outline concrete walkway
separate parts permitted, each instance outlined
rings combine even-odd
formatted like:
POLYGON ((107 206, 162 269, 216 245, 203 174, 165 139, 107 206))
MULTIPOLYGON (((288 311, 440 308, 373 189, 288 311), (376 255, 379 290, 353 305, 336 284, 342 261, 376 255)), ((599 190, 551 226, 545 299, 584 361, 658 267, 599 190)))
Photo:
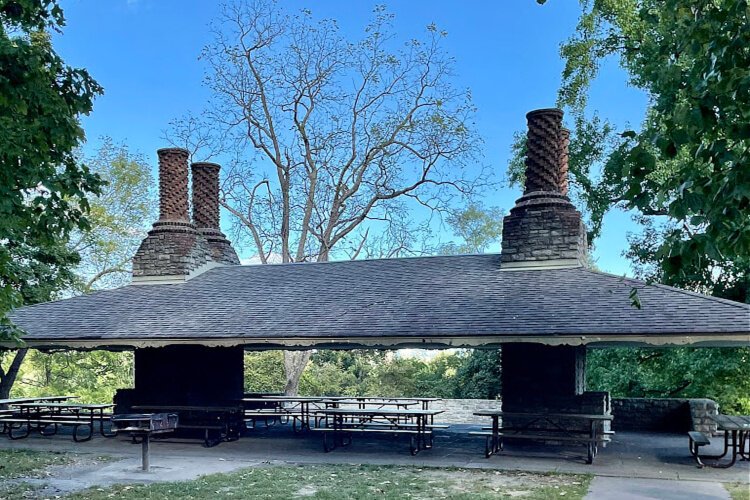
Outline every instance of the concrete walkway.
POLYGON ((593 480, 588 494, 584 500, 683 500, 687 499, 694 500, 730 500, 730 495, 720 482, 688 481, 630 478, 609 477, 597 476, 593 480))

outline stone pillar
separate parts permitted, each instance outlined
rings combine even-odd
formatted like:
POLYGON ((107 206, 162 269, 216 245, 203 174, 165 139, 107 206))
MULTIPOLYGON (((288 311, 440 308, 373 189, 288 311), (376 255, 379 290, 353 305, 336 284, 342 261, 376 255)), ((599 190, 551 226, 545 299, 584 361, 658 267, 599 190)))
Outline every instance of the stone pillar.
POLYGON ((238 256, 228 240, 220 229, 219 180, 220 165, 214 163, 200 162, 191 164, 192 178, 193 220, 198 230, 206 239, 210 248, 213 261, 224 264, 239 264, 238 256))

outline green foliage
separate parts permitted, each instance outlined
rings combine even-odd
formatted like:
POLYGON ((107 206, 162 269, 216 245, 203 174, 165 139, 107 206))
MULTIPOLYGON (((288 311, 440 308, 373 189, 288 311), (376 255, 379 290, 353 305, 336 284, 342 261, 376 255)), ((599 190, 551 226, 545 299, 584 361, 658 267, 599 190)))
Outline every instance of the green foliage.
POLYGON ((10 309, 23 303, 27 279, 37 280, 45 267, 52 271, 47 277, 47 281, 67 280, 66 268, 76 263, 75 256, 62 248, 73 229, 87 227, 86 213, 89 209, 86 194, 98 192, 101 180, 76 161, 74 151, 84 137, 78 117, 91 111, 93 98, 103 90, 84 70, 68 67, 53 50, 47 29, 59 30, 64 24, 63 13, 55 1, 0 0, 0 135, 4 139, 0 143, 0 275, 0 320, 5 326, 0 335, 9 335, 9 323, 5 316, 10 309))
POLYGON ((611 200, 642 215, 661 218, 651 226, 659 233, 631 237, 631 246, 641 259, 653 262, 651 278, 683 287, 719 294, 727 293, 750 303, 750 128, 747 124, 750 113, 750 11, 747 0, 641 0, 635 1, 598 0, 586 3, 576 32, 560 51, 566 62, 559 102, 581 114, 586 106, 587 92, 602 59, 614 55, 629 74, 631 84, 648 92, 651 100, 641 131, 623 131, 621 143, 610 155, 605 168, 613 191, 618 195, 611 200))
POLYGON ((609 390, 614 397, 707 397, 718 402, 723 413, 750 414, 750 348, 671 348, 659 349, 637 348, 596 349, 588 351, 587 383, 590 390, 609 390))
POLYGON ((282 392, 285 386, 285 377, 283 363, 283 351, 255 351, 253 352, 246 352, 244 356, 244 374, 245 390, 248 392, 282 392))
POLYGON ((454 234, 461 238, 461 243, 450 242, 439 248, 438 253, 445 255, 474 254, 484 253, 491 250, 491 246, 495 245, 499 248, 499 244, 502 232, 503 218, 503 211, 496 207, 486 208, 479 204, 473 203, 464 208, 451 214, 447 217, 447 222, 454 234))
MULTIPOLYGON (((77 401, 91 403, 99 403, 111 401, 117 388, 132 387, 133 373, 133 358, 131 352, 112 352, 102 351, 80 352, 71 351, 48 353, 30 350, 25 359, 13 388, 13 397, 30 397, 52 395, 76 395, 80 397, 77 401)), ((6 363, 10 362, 10 356, 6 356, 6 363)), ((0 356, 0 364, 4 358, 0 356)))
POLYGON ((115 144, 110 137, 104 137, 94 156, 87 159, 90 170, 105 181, 100 193, 90 199, 89 230, 77 231, 72 235, 70 248, 80 254, 81 262, 75 271, 80 279, 78 289, 84 293, 96 289, 111 288, 125 284, 129 280, 131 260, 156 215, 157 200, 152 188, 153 182, 150 164, 139 154, 131 152, 125 144, 115 144))
POLYGON ((454 397, 470 399, 495 399, 500 397, 501 389, 501 351, 494 349, 489 350, 474 350, 464 361, 457 370, 454 385, 454 397))
MULTIPOLYGON (((300 394, 305 395, 410 397, 477 398, 495 399, 500 394, 500 358, 498 350, 452 351, 442 352, 429 359, 423 359, 398 355, 397 351, 367 350, 340 351, 336 350, 322 350, 314 352, 300 380, 300 394)), ((283 390, 285 383, 283 368, 283 353, 279 351, 247 352, 245 358, 245 389, 250 392, 275 392, 283 390)))

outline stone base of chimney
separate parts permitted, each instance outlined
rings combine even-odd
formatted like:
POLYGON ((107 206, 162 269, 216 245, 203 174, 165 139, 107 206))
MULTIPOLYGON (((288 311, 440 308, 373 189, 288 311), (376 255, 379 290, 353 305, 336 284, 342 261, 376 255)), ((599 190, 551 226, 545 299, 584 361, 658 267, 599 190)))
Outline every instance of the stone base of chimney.
POLYGON ((182 281, 211 264, 211 251, 207 241, 196 229, 192 223, 181 221, 173 221, 161 220, 153 223, 153 228, 142 242, 133 260, 133 282, 144 281, 154 282, 159 281, 182 281))
POLYGON ((535 191, 520 198, 508 216, 504 218, 501 261, 501 266, 506 269, 536 267, 579 267, 585 263, 587 251, 587 242, 586 229, 578 212, 567 196, 557 192, 535 191))
POLYGON ((220 264, 235 265, 241 264, 235 250, 232 246, 231 243, 221 231, 210 228, 199 228, 198 231, 204 237, 208 244, 212 260, 220 264))

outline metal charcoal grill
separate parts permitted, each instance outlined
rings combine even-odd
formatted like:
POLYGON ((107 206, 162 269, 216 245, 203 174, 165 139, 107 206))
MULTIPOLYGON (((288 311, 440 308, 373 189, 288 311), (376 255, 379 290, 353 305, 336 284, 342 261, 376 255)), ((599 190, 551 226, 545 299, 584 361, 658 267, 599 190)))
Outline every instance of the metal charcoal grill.
POLYGON ((140 437, 142 440, 142 470, 149 471, 150 466, 149 453, 149 444, 151 435, 172 432, 176 429, 178 422, 178 415, 173 413, 153 413, 151 414, 122 414, 112 416, 112 422, 114 431, 118 433, 129 433, 133 438, 140 437))

